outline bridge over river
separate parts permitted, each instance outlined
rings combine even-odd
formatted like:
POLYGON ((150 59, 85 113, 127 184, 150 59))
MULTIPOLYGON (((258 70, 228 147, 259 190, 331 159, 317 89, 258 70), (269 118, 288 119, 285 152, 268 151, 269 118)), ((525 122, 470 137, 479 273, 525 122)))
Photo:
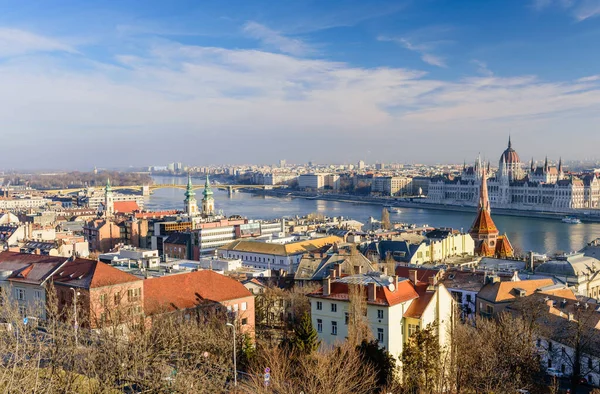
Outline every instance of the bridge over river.
MULTIPOLYGON (((185 190, 187 186, 184 184, 159 184, 139 185, 117 186, 112 186, 112 190, 128 191, 133 192, 138 192, 145 196, 151 195, 153 191, 161 189, 178 189, 185 190)), ((249 185, 227 184, 211 184, 211 188, 216 189, 227 190, 231 196, 235 190, 244 189, 254 189, 271 190, 277 188, 287 188, 287 185, 249 185)), ((43 193, 50 195, 63 195, 84 192, 88 189, 84 187, 78 188, 71 188, 53 189, 37 190, 43 193)), ((193 190, 204 189, 204 185, 194 185, 193 190)))

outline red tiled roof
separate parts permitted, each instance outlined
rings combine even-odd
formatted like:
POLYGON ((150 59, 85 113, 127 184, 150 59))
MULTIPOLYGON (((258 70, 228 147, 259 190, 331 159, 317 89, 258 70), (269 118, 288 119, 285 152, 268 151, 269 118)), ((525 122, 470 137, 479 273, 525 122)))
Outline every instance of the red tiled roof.
MULTIPOLYGON (((408 280, 404 280, 398 283, 398 287, 392 292, 388 287, 382 286, 377 286, 376 289, 375 301, 367 301, 370 304, 393 306, 419 297, 412 283, 408 280)), ((322 291, 323 293, 322 287, 319 291, 309 294, 312 296, 323 298, 349 301, 349 292, 347 283, 337 282, 331 282, 330 295, 328 296, 323 296, 322 291)), ((365 298, 368 292, 365 288, 365 298)))
POLYGON ((135 213, 135 217, 139 219, 142 218, 153 218, 166 216, 175 214, 179 211, 175 210, 168 210, 164 211, 160 211, 142 212, 135 213))
POLYGON ((249 290, 238 281, 210 270, 193 272, 146 279, 144 283, 144 307, 146 315, 179 309, 193 308, 203 301, 222 302, 252 296, 249 290))
POLYGON ((131 213, 137 211, 141 210, 140 209, 136 201, 116 201, 118 202, 114 202, 114 208, 115 212, 122 213, 131 213))
POLYGON ((490 214, 488 210, 480 208, 477 216, 469 232, 473 236, 476 240, 480 234, 498 234, 499 232, 492 219, 490 214))
POLYGON ((479 298, 492 302, 506 302, 511 301, 517 298, 514 292, 515 289, 521 289, 525 291, 527 296, 531 295, 537 290, 544 287, 554 285, 553 279, 547 279, 540 279, 517 281, 513 282, 513 281, 500 282, 487 284, 481 289, 477 296, 479 298))
POLYGON ((513 256, 514 252, 514 250, 507 236, 498 236, 495 251, 495 255, 502 258, 509 257, 513 256))
POLYGON ((76 259, 69 262, 62 267, 52 276, 55 283, 63 284, 76 287, 80 287, 88 289, 120 284, 142 280, 134 276, 104 263, 93 260, 83 259, 76 259))
POLYGON ((418 282, 429 283, 429 278, 438 275, 440 271, 431 269, 418 268, 399 266, 395 269, 395 274, 400 277, 409 278, 410 272, 414 270, 417 271, 417 278, 418 282))
POLYGON ((407 317, 420 319, 429 304, 435 293, 435 291, 427 291, 429 286, 426 284, 419 284, 415 287, 418 294, 418 298, 411 303, 409 307, 404 314, 404 317, 407 317))

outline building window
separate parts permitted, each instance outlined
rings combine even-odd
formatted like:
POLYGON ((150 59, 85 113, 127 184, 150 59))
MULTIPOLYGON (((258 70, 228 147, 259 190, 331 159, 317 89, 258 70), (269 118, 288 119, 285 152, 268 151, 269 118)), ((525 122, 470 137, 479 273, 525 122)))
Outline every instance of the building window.
POLYGON ((322 332, 322 319, 317 319, 317 332, 320 333, 322 332))
POLYGON ((106 306, 106 294, 101 294, 99 298, 100 302, 100 303, 102 306, 106 306))
POLYGON ((337 335, 337 323, 336 321, 332 321, 331 326, 331 335, 337 335))
POLYGON ((384 329, 382 328, 378 328, 377 331, 377 336, 378 342, 383 343, 384 341, 384 329))
POLYGON ((38 301, 42 299, 42 292, 39 290, 35 290, 34 293, 34 298, 37 302, 38 301))
POLYGON ((553 348, 552 343, 551 341, 548 341, 548 351, 551 352, 553 348))
POLYGON ((19 312, 21 316, 26 316, 26 311, 27 313, 26 306, 24 305, 19 305, 19 312))
POLYGON ((337 304, 333 303, 331 305, 331 312, 336 313, 337 311, 337 304))
POLYGON ((588 368, 591 370, 593 370, 593 362, 591 357, 589 357, 588 360, 588 368))
POLYGON ((384 311, 379 309, 377 311, 377 318, 379 319, 383 319, 384 315, 384 311))
POLYGON ((247 325, 248 323, 248 319, 246 318, 242 318, 241 323, 243 325, 247 325))
POLYGON ((247 309, 247 302, 242 302, 241 305, 241 309, 242 311, 246 311, 247 309))
POLYGON ((115 305, 119 305, 121 300, 121 297, 120 292, 117 292, 114 296, 114 303, 115 305))
POLYGON ((408 335, 409 337, 413 335, 417 331, 418 327, 418 325, 414 324, 408 324, 408 335))
POLYGON ((467 303, 471 303, 472 301, 472 296, 471 294, 467 294, 466 297, 466 301, 467 303))
POLYGON ((141 296, 141 288, 136 288, 134 289, 128 289, 128 299, 130 302, 139 300, 141 296))
POLYGON ((26 294, 25 289, 16 288, 15 291, 16 299, 20 301, 25 301, 26 299, 26 294))
POLYGON ((317 301, 316 304, 316 309, 318 310, 322 310, 322 303, 321 301, 317 301))

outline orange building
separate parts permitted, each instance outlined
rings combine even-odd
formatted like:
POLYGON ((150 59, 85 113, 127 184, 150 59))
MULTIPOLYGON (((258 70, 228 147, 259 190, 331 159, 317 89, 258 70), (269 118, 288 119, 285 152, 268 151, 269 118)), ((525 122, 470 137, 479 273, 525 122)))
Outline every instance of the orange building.
POLYGON ((488 196, 487 179, 487 175, 484 167, 482 177, 482 183, 480 189, 479 209, 475 220, 469 232, 475 242, 475 253, 481 256, 489 257, 493 256, 501 258, 512 257, 514 253, 512 245, 506 235, 499 235, 499 232, 491 216, 491 210, 488 196))

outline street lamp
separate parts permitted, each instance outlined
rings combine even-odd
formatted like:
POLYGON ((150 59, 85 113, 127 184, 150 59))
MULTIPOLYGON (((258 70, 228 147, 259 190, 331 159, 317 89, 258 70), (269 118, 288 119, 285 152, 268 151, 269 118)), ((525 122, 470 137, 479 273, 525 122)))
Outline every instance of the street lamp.
POLYGON ((237 386, 237 375, 236 356, 236 328, 234 324, 230 323, 226 323, 226 325, 232 327, 233 329, 233 351, 234 371, 234 386, 237 386))
POLYGON ((74 308, 74 324, 75 342, 77 348, 78 346, 78 331, 77 310, 77 296, 79 296, 80 292, 75 290, 74 288, 70 288, 71 291, 73 291, 74 297, 74 304, 73 302, 74 308))

